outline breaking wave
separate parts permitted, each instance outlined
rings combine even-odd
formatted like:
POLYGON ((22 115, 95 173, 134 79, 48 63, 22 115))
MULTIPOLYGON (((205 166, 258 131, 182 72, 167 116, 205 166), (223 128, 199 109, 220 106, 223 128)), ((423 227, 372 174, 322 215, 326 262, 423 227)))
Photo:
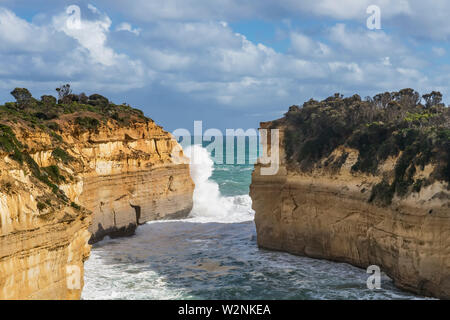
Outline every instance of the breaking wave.
POLYGON ((193 196, 193 208, 190 214, 189 221, 196 222, 210 222, 233 223, 249 221, 253 220, 254 212, 251 208, 252 203, 249 195, 223 196, 220 191, 218 183, 210 179, 214 171, 214 163, 208 151, 204 148, 198 145, 194 145, 186 148, 185 153, 191 160, 190 169, 191 176, 195 184, 195 188, 193 196))

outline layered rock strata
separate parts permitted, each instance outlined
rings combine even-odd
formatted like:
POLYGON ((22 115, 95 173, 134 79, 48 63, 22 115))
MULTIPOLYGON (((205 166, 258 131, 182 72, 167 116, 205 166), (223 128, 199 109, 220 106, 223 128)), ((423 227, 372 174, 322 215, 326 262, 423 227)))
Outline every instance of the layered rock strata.
POLYGON ((116 236, 132 234, 137 226, 149 220, 185 217, 191 210, 194 185, 190 177, 188 160, 174 138, 150 119, 135 121, 125 124, 110 120, 102 121, 97 113, 65 114, 54 121, 58 128, 56 136, 37 128, 31 131, 29 125, 7 123, 14 133, 5 135, 9 140, 5 142, 20 145, 26 152, 19 153, 2 152, 0 164, 0 299, 80 299, 83 284, 83 263, 89 257, 90 247, 88 243, 102 239, 105 235, 116 236), (99 125, 94 128, 84 128, 74 121, 75 117, 99 118, 99 125))
MULTIPOLYGON (((311 257, 349 263, 362 268, 375 265, 392 278, 398 287, 423 295, 428 295, 441 298, 450 298, 450 193, 446 183, 437 181, 406 197, 395 196, 390 206, 383 206, 369 201, 372 187, 381 181, 383 174, 394 170, 395 158, 390 158, 380 165, 380 175, 368 175, 351 171, 358 158, 358 151, 350 148, 340 147, 333 151, 334 159, 346 152, 346 160, 338 170, 328 170, 325 163, 317 165, 314 170, 308 171, 301 170, 287 163, 284 151, 283 127, 280 127, 281 135, 280 169, 276 175, 261 175, 262 163, 255 164, 250 192, 256 214, 255 218, 258 246, 265 248, 284 251, 311 257)), ((431 164, 422 169, 417 167, 416 176, 428 177, 433 168, 431 164)), ((261 128, 273 128, 271 123, 262 123, 261 128)))

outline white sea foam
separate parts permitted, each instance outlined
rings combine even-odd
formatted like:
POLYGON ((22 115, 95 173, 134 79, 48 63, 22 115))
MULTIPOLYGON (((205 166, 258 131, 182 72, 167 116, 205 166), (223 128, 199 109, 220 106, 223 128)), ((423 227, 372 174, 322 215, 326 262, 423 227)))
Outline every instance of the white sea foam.
MULTIPOLYGON (((167 282, 164 277, 152 270, 148 270, 144 268, 140 264, 126 263, 106 263, 104 259, 105 252, 101 250, 92 250, 89 260, 85 264, 85 284, 82 293, 82 300, 112 300, 116 299, 125 300, 129 299, 136 300, 148 299, 157 300, 168 300, 185 298, 187 296, 182 289, 177 290, 173 290, 167 287, 167 282)), ((103 245, 109 243, 104 240, 103 245)))
MULTIPOLYGON (((191 174, 196 184, 194 195, 194 206, 189 219, 177 221, 154 221, 139 227, 133 237, 104 240, 93 247, 90 258, 85 264, 85 285, 82 295, 83 299, 255 299, 259 300, 274 299, 410 299, 419 298, 394 288, 391 280, 382 276, 382 290, 368 290, 366 284, 368 275, 364 270, 345 264, 294 256, 286 253, 259 250, 257 246, 255 225, 251 223, 231 223, 252 220, 251 199, 247 196, 224 197, 220 192, 218 184, 210 180, 214 170, 218 170, 214 176, 218 181, 224 181, 223 166, 214 167, 207 151, 199 146, 195 146, 185 151, 196 158, 191 167, 191 174), (202 222, 220 222, 210 224, 202 222)), ((240 168, 230 170, 230 175, 241 181, 240 168)))
POLYGON ((189 221, 196 222, 209 222, 234 223, 254 220, 254 212, 251 208, 251 198, 247 195, 242 195, 230 197, 223 196, 220 192, 218 184, 210 179, 214 169, 214 163, 210 156, 209 152, 204 148, 198 145, 194 145, 186 148, 185 153, 191 160, 190 169, 191 176, 195 184, 195 188, 193 198, 194 205, 189 217, 189 221))

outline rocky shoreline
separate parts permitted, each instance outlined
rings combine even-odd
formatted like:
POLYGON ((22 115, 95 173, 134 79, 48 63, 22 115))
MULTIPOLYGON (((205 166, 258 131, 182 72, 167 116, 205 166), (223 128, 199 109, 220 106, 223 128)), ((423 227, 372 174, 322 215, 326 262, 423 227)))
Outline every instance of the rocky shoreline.
MULTIPOLYGON (((287 163, 284 148, 284 129, 271 123, 261 123, 263 129, 281 129, 280 169, 276 175, 270 176, 261 175, 261 162, 255 165, 250 192, 255 212, 258 245, 264 248, 317 258, 349 263, 359 267, 366 268, 371 265, 379 265, 382 271, 392 278, 396 286, 418 294, 446 299, 450 299, 450 192, 443 182, 436 182, 407 197, 395 197, 389 206, 383 206, 369 201, 371 194, 370 189, 381 181, 383 175, 374 176, 354 173, 351 169, 359 157, 357 150, 338 148, 333 152, 336 159, 344 152, 349 154, 339 170, 328 170, 324 162, 311 171, 303 171, 287 163)), ((395 161, 386 161, 382 169, 387 172, 392 170, 395 161)), ((428 175, 431 168, 426 168, 417 174, 428 175)))

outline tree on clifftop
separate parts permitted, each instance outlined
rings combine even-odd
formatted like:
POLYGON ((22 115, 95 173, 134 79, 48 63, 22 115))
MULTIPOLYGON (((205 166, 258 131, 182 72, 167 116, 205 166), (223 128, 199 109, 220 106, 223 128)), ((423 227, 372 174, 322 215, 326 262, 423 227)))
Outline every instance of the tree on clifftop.
POLYGON ((442 93, 435 91, 430 92, 432 93, 426 94, 422 96, 425 101, 425 106, 428 108, 440 104, 442 100, 442 93))
POLYGON ((56 88, 56 90, 58 93, 58 98, 59 96, 58 102, 61 103, 66 103, 71 102, 71 99, 67 98, 72 94, 72 91, 70 87, 70 84, 65 84, 58 88, 56 88))
POLYGON ((26 107, 27 104, 32 100, 32 96, 28 89, 24 88, 15 88, 11 93, 11 94, 16 100, 19 107, 22 108, 26 107))

